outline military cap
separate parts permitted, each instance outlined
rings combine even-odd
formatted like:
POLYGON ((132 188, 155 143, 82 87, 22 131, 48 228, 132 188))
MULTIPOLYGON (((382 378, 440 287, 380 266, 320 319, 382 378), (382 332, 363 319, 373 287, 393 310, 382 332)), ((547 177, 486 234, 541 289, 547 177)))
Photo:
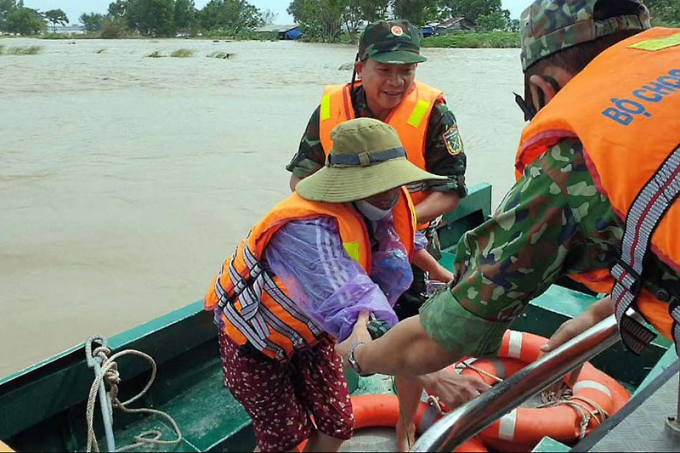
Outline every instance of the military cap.
POLYGON ((382 63, 391 64, 410 64, 423 62, 427 60, 424 56, 420 55, 420 32, 406 20, 394 20, 392 21, 381 21, 368 25, 362 33, 359 42, 359 60, 363 61, 370 58, 382 63))
POLYGON ((520 19, 521 33, 521 56, 522 66, 524 71, 533 64, 542 59, 561 50, 617 32, 627 30, 644 30, 650 28, 649 11, 641 0, 618 0, 617 6, 621 6, 621 14, 602 20, 597 20, 594 15, 598 2, 603 0, 535 0, 522 14, 520 19))

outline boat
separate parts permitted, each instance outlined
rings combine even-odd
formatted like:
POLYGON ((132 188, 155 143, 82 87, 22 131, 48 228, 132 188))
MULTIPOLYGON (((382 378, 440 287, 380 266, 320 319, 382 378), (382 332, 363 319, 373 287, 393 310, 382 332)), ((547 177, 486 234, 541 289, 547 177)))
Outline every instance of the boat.
MULTIPOLYGON (((108 339, 94 338, 0 380, 0 447, 17 451, 86 451, 90 431, 102 450, 109 450, 107 435, 117 448, 137 444, 137 451, 252 451, 255 444, 249 417, 223 386, 217 336, 212 314, 204 311, 200 300, 128 330, 108 339), (102 420, 108 411, 101 412, 95 372, 101 363, 85 356, 101 345, 109 350, 98 349, 109 356, 126 351, 139 351, 147 356, 125 354, 116 360, 119 376, 118 399, 122 401, 144 394, 127 407, 152 408, 171 416, 181 433, 180 440, 172 422, 157 414, 129 413, 114 409, 112 426, 108 430, 102 420), (88 428, 88 406, 93 428, 88 428), (155 380, 148 386, 153 369, 155 380)), ((668 396, 677 389, 677 358, 668 341, 658 338, 640 357, 628 352, 619 342, 595 357, 588 357, 590 363, 623 385, 634 396, 619 412, 594 430, 574 447, 545 436, 532 451, 580 451, 588 440, 588 449, 600 448, 625 420, 635 420, 636 410, 657 395, 659 390, 675 382, 676 386, 667 391, 664 402, 672 407, 661 414, 662 419, 674 415, 676 395, 668 396)), ((524 313, 511 326, 512 330, 548 337, 564 322, 583 312, 597 297, 561 281, 532 302, 524 313)), ((491 215, 491 185, 483 183, 473 186, 456 211, 446 216, 438 229, 443 251, 442 264, 450 268, 456 243, 465 232, 478 225, 491 215)), ((389 395, 393 393, 391 377, 379 375, 360 377, 348 370, 347 378, 353 397, 361 395, 389 395)), ((389 450, 389 428, 357 430, 355 437, 343 446, 343 451, 389 450)), ((451 439, 438 439, 426 448, 434 451, 451 439)), ((637 444, 629 444, 629 452, 650 440, 643 436, 637 444)), ((426 435, 447 421, 449 414, 427 430, 426 435)), ((492 416, 494 420, 511 410, 511 406, 492 416)), ((637 431, 629 427, 624 429, 629 434, 637 431)))

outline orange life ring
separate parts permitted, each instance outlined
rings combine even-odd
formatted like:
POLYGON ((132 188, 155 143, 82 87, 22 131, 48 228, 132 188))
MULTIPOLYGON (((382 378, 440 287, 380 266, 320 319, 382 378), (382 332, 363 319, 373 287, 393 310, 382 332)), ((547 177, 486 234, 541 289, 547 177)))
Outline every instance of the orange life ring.
MULTIPOLYGON (((568 404, 560 404, 551 407, 537 408, 520 407, 512 411, 481 432, 480 437, 486 446, 499 451, 531 451, 545 435, 566 444, 572 444, 580 439, 582 418, 579 410, 568 404)), ((599 408, 611 416, 621 408, 630 398, 628 391, 615 380, 597 369, 589 363, 585 363, 572 389, 574 402, 588 411, 593 411, 599 408)), ((542 353, 540 347, 546 343, 547 339, 533 334, 507 330, 504 336, 502 346, 496 359, 480 359, 471 363, 475 368, 502 378, 510 376, 528 364, 538 359, 542 353)), ((497 383, 493 378, 469 368, 465 368, 461 373, 475 377, 491 385, 497 383)), ((602 422, 598 417, 591 417, 584 433, 589 433, 602 422)), ((566 376, 565 382, 570 381, 566 376)))
MULTIPOLYGON (((393 428, 397 425, 400 415, 400 410, 398 398, 395 394, 365 394, 351 397, 352 408, 355 422, 354 427, 355 430, 371 427, 388 427, 393 428)), ((455 452, 486 452, 488 451, 480 439, 474 437, 459 447, 455 452)), ((421 402, 418 408, 415 419, 415 424, 419 425, 423 416, 430 406, 427 403, 421 402)), ((298 451, 303 451, 307 441, 305 441, 298 446, 298 451)))

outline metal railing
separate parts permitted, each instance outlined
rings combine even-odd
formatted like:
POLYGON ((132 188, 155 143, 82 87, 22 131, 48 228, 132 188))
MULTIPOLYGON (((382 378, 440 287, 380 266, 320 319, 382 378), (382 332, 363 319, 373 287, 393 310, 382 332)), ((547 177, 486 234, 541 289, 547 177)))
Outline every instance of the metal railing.
POLYGON ((532 363, 471 401, 450 412, 421 436, 410 451, 445 452, 453 451, 470 438, 475 435, 549 385, 553 384, 573 370, 619 341, 618 328, 613 314, 601 322, 532 363))

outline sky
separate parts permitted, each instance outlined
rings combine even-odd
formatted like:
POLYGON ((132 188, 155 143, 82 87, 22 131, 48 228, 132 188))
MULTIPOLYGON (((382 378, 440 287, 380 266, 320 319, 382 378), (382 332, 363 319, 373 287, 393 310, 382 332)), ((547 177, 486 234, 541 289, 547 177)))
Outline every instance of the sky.
MULTIPOLYGON (((112 0, 24 0, 25 6, 43 11, 60 8, 65 12, 71 23, 78 23, 78 18, 83 13, 106 13, 112 0)), ((289 0, 247 0, 252 4, 263 11, 268 9, 277 14, 277 18, 275 22, 279 24, 293 23, 292 17, 287 14, 286 9, 290 2, 289 0)), ((502 0, 503 8, 510 10, 512 18, 518 18, 522 10, 531 3, 531 0, 502 0)), ((195 0, 195 6, 201 10, 209 0, 195 0)))

